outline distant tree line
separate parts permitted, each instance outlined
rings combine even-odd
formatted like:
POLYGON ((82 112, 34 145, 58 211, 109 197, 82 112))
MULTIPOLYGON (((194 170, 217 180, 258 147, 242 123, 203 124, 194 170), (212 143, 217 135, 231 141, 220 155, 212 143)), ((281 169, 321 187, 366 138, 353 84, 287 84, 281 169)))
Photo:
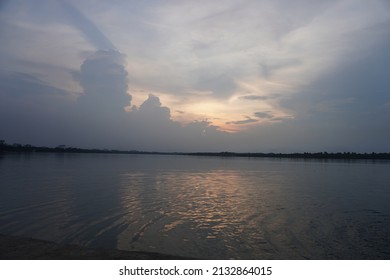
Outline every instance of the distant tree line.
POLYGON ((129 151, 108 149, 88 149, 72 147, 69 147, 65 145, 60 145, 56 147, 35 146, 28 144, 23 145, 18 143, 10 144, 6 143, 5 140, 0 140, 0 153, 11 152, 24 152, 28 153, 35 152, 60 153, 95 153, 118 154, 145 154, 168 155, 207 156, 230 157, 252 157, 275 158, 307 159, 348 159, 352 160, 356 159, 379 160, 390 160, 390 153, 373 153, 338 152, 336 153, 329 152, 306 153, 245 153, 223 152, 199 152, 195 153, 165 152, 152 152, 132 150, 129 151))
POLYGON ((4 140, 0 140, 0 152, 37 152, 72 153, 115 153, 119 154, 130 153, 143 153, 145 154, 149 152, 131 151, 110 150, 108 149, 89 149, 73 147, 69 147, 65 145, 59 145, 55 147, 35 146, 28 144, 23 145, 18 143, 11 144, 7 144, 4 140))
POLYGON ((344 152, 336 152, 338 153, 324 152, 310 153, 306 152, 302 153, 245 153, 223 152, 218 153, 187 153, 188 155, 209 156, 237 157, 258 157, 275 158, 310 159, 383 159, 390 160, 390 153, 366 153, 344 152))

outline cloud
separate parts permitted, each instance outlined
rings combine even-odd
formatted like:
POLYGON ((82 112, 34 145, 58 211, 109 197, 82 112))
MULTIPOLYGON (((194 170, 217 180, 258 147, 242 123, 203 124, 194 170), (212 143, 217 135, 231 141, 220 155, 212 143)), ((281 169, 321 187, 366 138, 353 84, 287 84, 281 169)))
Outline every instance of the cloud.
POLYGON ((122 114, 125 107, 130 105, 131 97, 127 92, 128 88, 128 73, 125 68, 125 55, 113 50, 99 50, 84 61, 80 68, 80 72, 74 72, 75 79, 79 82, 82 87, 84 92, 79 101, 82 107, 94 110, 101 111, 101 113, 118 114, 122 114))
POLYGON ((25 115, 27 123, 33 120, 34 116, 42 119, 54 112, 60 114, 62 118, 69 103, 70 105, 72 93, 66 91, 49 84, 39 78, 32 73, 8 72, 0 72, 0 111, 5 114, 3 116, 4 120, 8 122, 14 118, 21 120, 25 115))
POLYGON ((257 119, 253 119, 249 117, 245 117, 247 118, 244 120, 234 121, 228 122, 225 124, 229 124, 240 125, 254 123, 258 122, 258 120, 257 119))
POLYGON ((2 94, 10 96, 27 98, 39 96, 44 96, 48 97, 58 95, 65 95, 69 94, 65 91, 50 85, 33 75, 29 73, 14 72, 12 73, 4 73, 0 77, 0 85, 2 94))
POLYGON ((273 117, 273 115, 271 113, 267 112, 255 112, 254 114, 257 118, 264 119, 272 119, 273 117))
MULTIPOLYGON (((247 1, 238 5, 238 1, 228 1, 222 6, 214 4, 200 5, 185 1, 179 3, 175 1, 158 3, 145 12, 150 16, 149 21, 154 33, 150 39, 153 43, 146 45, 143 54, 148 54, 137 58, 139 64, 135 63, 132 69, 145 69, 144 76, 132 77, 132 81, 144 88, 174 96, 190 96, 193 89, 213 94, 203 96, 203 103, 212 102, 211 99, 228 100, 233 96, 246 96, 238 100, 267 101, 268 109, 278 115, 291 113, 278 103, 284 96, 288 98, 296 93, 323 74, 336 68, 352 54, 348 50, 348 46, 352 45, 364 48, 359 42, 376 42, 379 36, 371 35, 362 31, 386 20, 386 13, 380 11, 381 1, 375 1, 375 5, 367 5, 360 1, 356 6, 347 1, 323 1, 316 3, 301 1, 293 5, 286 1, 265 2, 247 1), (276 93, 281 98, 274 98, 276 93), (254 92, 249 95, 244 92, 254 92)), ((225 109, 232 114, 237 115, 236 110, 243 112, 257 110, 242 102, 238 102, 225 109)), ((168 102, 169 107, 175 105, 168 102)), ((216 116, 207 115, 211 119, 216 116)))
POLYGON ((233 95, 233 94, 237 88, 237 86, 234 80, 226 70, 227 73, 212 73, 213 69, 200 69, 195 72, 196 76, 198 80, 193 83, 193 87, 197 90, 208 92, 211 92, 211 96, 215 98, 226 99, 233 95))
POLYGON ((10 142, 27 143, 38 145, 45 145, 68 140, 69 131, 67 127, 74 111, 71 105, 72 103, 71 94, 64 90, 48 84, 33 73, 23 73, 15 72, 11 73, 5 72, 0 72, 0 119, 1 135, 10 142))
POLYGON ((78 30, 79 30, 90 43, 99 50, 116 50, 116 47, 114 45, 107 37, 97 26, 97 25, 90 20, 78 9, 68 0, 60 0, 62 7, 69 19, 69 22, 78 30))
POLYGON ((0 12, 2 8, 7 5, 10 1, 11 0, 1 0, 0 3, 0 12))
POLYGON ((261 101, 275 99, 279 97, 281 95, 275 94, 271 94, 273 95, 248 95, 240 96, 239 99, 250 100, 256 101, 259 100, 261 101))
POLYGON ((268 96, 256 95, 244 95, 246 96, 242 96, 238 97, 241 99, 250 100, 268 100, 269 98, 268 96))
POLYGON ((359 56, 352 55, 349 61, 345 61, 336 68, 309 83, 298 92, 290 97, 284 97, 279 104, 289 110, 293 110, 298 115, 312 114, 314 118, 322 114, 333 113, 337 108, 339 113, 354 114, 361 114, 365 112, 374 112, 375 108, 385 103, 389 100, 388 89, 390 86, 390 81, 386 77, 386 67, 390 62, 390 58, 387 54, 390 44, 388 28, 390 27, 389 23, 377 28, 378 33, 383 34, 383 39, 376 46, 366 50, 362 50, 359 56))
POLYGON ((259 62, 259 68, 260 76, 266 79, 270 79, 274 73, 275 73, 279 70, 285 70, 289 68, 293 68, 298 66, 302 66, 303 60, 297 59, 296 58, 288 59, 271 58, 268 62, 265 60, 261 62, 259 62))
POLYGON ((135 149, 146 150, 173 151, 216 151, 216 147, 221 148, 227 146, 224 142, 229 135, 219 130, 208 121, 193 121, 185 125, 179 123, 171 119, 170 108, 163 106, 158 96, 150 93, 148 97, 138 108, 133 106, 123 127, 127 132, 127 145, 131 144, 135 149))
MULTIPOLYGON (((264 125, 265 120, 266 121, 274 121, 278 122, 279 121, 283 121, 287 120, 291 118, 291 116, 282 116, 276 117, 270 112, 256 112, 252 115, 256 118, 254 118, 247 116, 246 115, 246 119, 243 120, 233 121, 226 122, 227 125, 232 125, 240 127, 239 130, 242 128, 249 127, 249 128, 254 126, 252 125, 264 125)), ((234 127, 233 130, 234 132, 234 127)))
POLYGON ((36 144, 63 144, 88 147, 159 150, 195 150, 278 151, 341 149, 349 146, 363 150, 389 150, 390 136, 388 104, 390 83, 388 78, 390 5, 384 0, 366 1, 362 0, 296 1, 224 1, 224 5, 208 1, 156 1, 145 3, 130 1, 59 1, 38 0, 33 4, 27 1, 9 1, 1 10, 0 28, 2 71, 0 75, 0 109, 3 138, 20 141, 34 140, 36 144), (114 50, 117 45, 123 54, 114 50))
POLYGON ((183 125, 171 119, 171 112, 169 108, 163 105, 158 96, 150 93, 140 106, 133 105, 130 110, 124 111, 124 107, 129 106, 131 98, 127 92, 128 74, 124 67, 125 63, 125 56, 115 51, 104 51, 100 50, 86 59, 82 64, 79 72, 73 74, 80 83, 84 93, 79 99, 75 116, 78 121, 73 121, 73 127, 82 146, 88 146, 88 143, 95 143, 99 148, 110 147, 154 151, 182 151, 189 150, 191 146, 197 147, 201 150, 210 150, 209 144, 217 139, 221 141, 224 134, 208 122, 200 122, 196 121, 183 125))
POLYGON ((135 107, 132 108, 131 116, 141 117, 143 121, 148 122, 152 122, 161 121, 166 122, 171 120, 171 118, 170 109, 161 105, 160 99, 156 96, 152 94, 149 94, 148 99, 143 102, 139 108, 135 107))

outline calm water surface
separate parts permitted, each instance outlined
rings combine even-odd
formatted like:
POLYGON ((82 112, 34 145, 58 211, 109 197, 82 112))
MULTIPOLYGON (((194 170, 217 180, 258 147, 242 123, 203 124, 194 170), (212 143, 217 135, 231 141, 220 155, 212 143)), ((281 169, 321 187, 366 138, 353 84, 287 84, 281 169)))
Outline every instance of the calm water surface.
POLYGON ((207 259, 390 259, 390 163, 381 161, 328 161, 249 158, 234 158, 145 155, 55 154, 2 154, 0 158, 0 233, 16 235, 89 246, 158 252, 207 259))

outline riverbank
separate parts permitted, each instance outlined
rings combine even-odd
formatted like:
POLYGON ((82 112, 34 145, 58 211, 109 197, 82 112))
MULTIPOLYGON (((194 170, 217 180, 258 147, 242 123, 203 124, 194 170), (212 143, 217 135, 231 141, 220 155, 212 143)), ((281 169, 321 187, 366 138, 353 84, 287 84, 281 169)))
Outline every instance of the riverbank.
POLYGON ((296 153, 262 153, 258 152, 252 153, 247 152, 243 153, 231 152, 161 152, 130 150, 120 150, 106 149, 86 148, 68 147, 65 145, 60 145, 56 147, 34 146, 28 144, 24 145, 16 143, 12 144, 7 144, 4 140, 0 140, 0 155, 3 153, 57 153, 64 154, 81 153, 108 154, 157 155, 199 156, 216 157, 235 157, 258 158, 294 159, 337 160, 390 160, 390 152, 384 152, 377 153, 373 152, 367 153, 345 152, 320 152, 310 153, 306 152, 296 153))
POLYGON ((12 236, 4 235, 0 235, 0 259, 17 260, 168 260, 191 259, 187 258, 157 253, 128 251, 100 248, 90 248, 77 245, 67 245, 41 240, 30 238, 12 236))

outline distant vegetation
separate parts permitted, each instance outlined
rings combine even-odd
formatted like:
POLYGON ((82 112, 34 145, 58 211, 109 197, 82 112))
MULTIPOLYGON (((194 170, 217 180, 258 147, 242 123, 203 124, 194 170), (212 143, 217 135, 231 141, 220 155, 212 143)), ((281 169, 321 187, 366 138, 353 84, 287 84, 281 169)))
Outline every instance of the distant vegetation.
POLYGON ((194 153, 152 152, 132 150, 128 151, 119 150, 97 149, 89 149, 70 147, 64 145, 60 145, 56 147, 33 146, 28 144, 24 145, 15 143, 10 145, 3 140, 0 140, 0 153, 8 152, 21 153, 43 152, 48 153, 95 153, 118 154, 145 154, 168 155, 179 155, 202 156, 236 157, 253 157, 276 158, 317 159, 361 159, 384 160, 390 160, 390 153, 366 153, 344 152, 330 153, 326 152, 310 153, 244 153, 222 152, 200 152, 194 153))
POLYGON ((7 144, 4 140, 0 140, 0 152, 37 152, 72 153, 107 153, 128 154, 132 154, 139 153, 146 154, 149 152, 131 151, 110 150, 106 149, 88 149, 72 147, 69 147, 65 145, 59 145, 56 147, 35 146, 28 144, 24 145, 17 143, 11 144, 7 144))

